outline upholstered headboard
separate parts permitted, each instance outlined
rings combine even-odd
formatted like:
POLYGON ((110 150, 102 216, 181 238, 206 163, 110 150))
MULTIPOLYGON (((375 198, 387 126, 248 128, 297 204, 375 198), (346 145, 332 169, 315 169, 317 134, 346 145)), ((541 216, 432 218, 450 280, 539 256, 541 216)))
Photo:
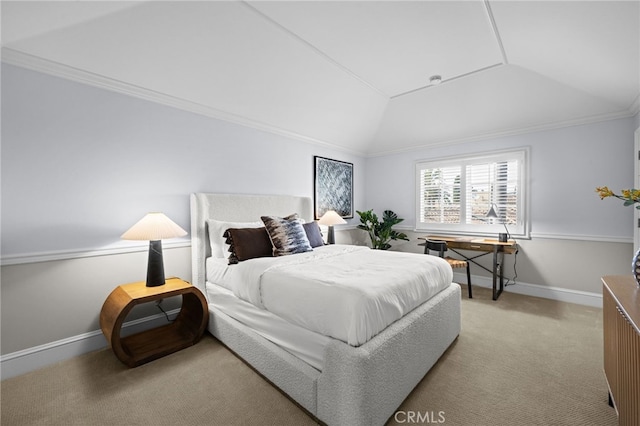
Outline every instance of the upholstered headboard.
POLYGON ((244 222, 252 222, 259 221, 261 216, 267 215, 280 216, 286 216, 295 212, 306 221, 313 221, 313 204, 311 198, 305 197, 282 195, 258 195, 195 193, 190 196, 191 216, 192 284, 196 286, 206 294, 205 287, 205 261, 211 254, 207 226, 207 220, 212 219, 225 221, 244 222))

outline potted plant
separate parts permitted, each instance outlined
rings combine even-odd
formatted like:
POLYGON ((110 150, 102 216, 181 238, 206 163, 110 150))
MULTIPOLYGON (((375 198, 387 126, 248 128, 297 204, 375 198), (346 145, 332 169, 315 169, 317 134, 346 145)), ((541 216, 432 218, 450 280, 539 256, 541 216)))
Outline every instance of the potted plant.
POLYGON ((391 247, 390 240, 403 240, 410 241, 406 234, 393 230, 392 227, 405 219, 399 218, 392 210, 384 210, 381 222, 373 210, 363 211, 365 212, 357 211, 361 223, 357 228, 367 231, 371 240, 373 249, 387 250, 391 247))

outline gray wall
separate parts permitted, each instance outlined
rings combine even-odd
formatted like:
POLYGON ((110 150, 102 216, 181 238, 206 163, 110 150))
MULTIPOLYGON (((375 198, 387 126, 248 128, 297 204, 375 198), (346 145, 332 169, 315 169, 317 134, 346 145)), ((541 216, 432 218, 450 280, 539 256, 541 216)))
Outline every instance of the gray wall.
MULTIPOLYGON (((532 224, 534 239, 522 241, 518 264, 520 282, 600 293, 599 276, 612 273, 628 273, 631 256, 631 212, 612 200, 600 201, 592 190, 599 185, 621 188, 633 185, 632 155, 634 130, 639 117, 380 157, 364 158, 322 146, 305 143, 3 64, 2 71, 2 229, 2 259, 12 264, 2 266, 1 303, 2 355, 95 331, 102 302, 116 285, 145 279, 146 245, 123 242, 118 236, 148 211, 161 210, 188 231, 189 227, 188 193, 203 191, 233 193, 313 195, 313 155, 318 155, 354 163, 354 202, 356 210, 390 208, 402 215, 411 230, 414 223, 414 162, 419 159, 519 146, 531 146, 532 224)), ((189 239, 165 246, 165 267, 167 275, 191 280, 189 239)), ((366 243, 366 238, 356 230, 337 233, 338 242, 366 243)), ((398 250, 419 251, 415 233, 410 233, 413 241, 395 244, 398 250)), ((148 307, 135 312, 132 318, 156 313, 148 307)))
MULTIPOLYGON (((630 274, 630 261, 632 257, 633 209, 622 206, 622 202, 614 199, 600 200, 595 191, 595 187, 606 185, 615 190, 633 187, 633 149, 637 116, 628 118, 446 146, 367 159, 366 190, 367 207, 378 210, 391 209, 405 219, 404 225, 412 229, 415 225, 415 205, 414 164, 418 160, 524 147, 530 147, 530 167, 529 174, 531 239, 521 239, 517 263, 518 282, 523 283, 597 293, 601 292, 600 276, 608 274, 630 274)), ((406 251, 421 251, 414 239, 421 234, 410 233, 414 240, 409 243, 402 242, 395 244, 398 249, 406 251)), ((508 256, 506 270, 507 276, 513 276, 514 256, 508 256)), ((472 274, 488 275, 477 267, 472 274)), ((490 260, 487 256, 482 262, 488 267, 490 260)))
MULTIPOLYGON (((162 211, 185 229, 189 230, 189 193, 196 192, 313 195, 313 156, 317 155, 354 163, 354 206, 363 209, 365 159, 326 147, 301 142, 12 66, 2 64, 2 263, 14 263, 2 267, 1 310, 2 354, 9 353, 99 329, 98 317, 101 306, 110 291, 119 284, 143 280, 146 273, 146 244, 121 241, 119 236, 149 211, 162 211), (15 264, 40 258, 53 260, 45 262, 15 264)), ((171 240, 165 243, 165 273, 191 280, 190 251, 187 239, 173 246, 171 240)))
POLYGON ((189 226, 188 193, 201 191, 231 193, 287 194, 313 196, 313 155, 319 155, 354 163, 355 205, 362 205, 363 196, 364 160, 359 157, 225 122, 4 64, 2 70, 2 257, 44 252, 89 250, 130 246, 118 237, 148 211, 162 211, 185 229, 189 226))

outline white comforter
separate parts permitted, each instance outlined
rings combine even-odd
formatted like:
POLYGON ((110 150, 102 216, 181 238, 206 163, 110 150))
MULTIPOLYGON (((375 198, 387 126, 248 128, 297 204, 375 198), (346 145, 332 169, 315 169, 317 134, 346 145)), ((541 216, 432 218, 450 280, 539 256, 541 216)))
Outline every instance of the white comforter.
POLYGON ((315 249, 311 252, 281 257, 252 259, 226 267, 224 273, 218 273, 215 281, 231 290, 239 297, 307 329, 341 340, 353 346, 361 345, 391 324, 448 286, 452 281, 452 269, 445 261, 437 257, 419 254, 372 250, 361 246, 330 245, 315 249))

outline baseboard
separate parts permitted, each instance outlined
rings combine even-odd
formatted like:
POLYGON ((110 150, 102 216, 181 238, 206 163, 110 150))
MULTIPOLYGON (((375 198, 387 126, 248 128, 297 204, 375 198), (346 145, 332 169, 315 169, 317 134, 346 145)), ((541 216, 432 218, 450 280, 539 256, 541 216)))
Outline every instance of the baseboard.
MULTIPOLYGON (((0 376, 2 380, 21 375, 64 360, 90 352, 102 349, 108 345, 101 330, 94 331, 34 347, 0 356, 0 376)), ((123 323, 122 331, 123 335, 133 334, 141 331, 166 324, 167 320, 163 313, 123 323)), ((180 308, 167 312, 171 320, 178 315, 180 308)))
MULTIPOLYGON (((77 356, 107 347, 107 343, 101 331, 98 330, 5 355, 0 358, 0 376, 2 380, 13 377, 77 356)), ((505 287, 505 292, 508 292, 601 308, 602 304, 602 295, 600 294, 562 288, 523 283, 519 283, 505 287)), ((123 325, 123 334, 130 334, 161 325, 167 321, 163 314, 160 314, 128 322, 123 325)), ((472 276, 472 285, 487 288, 492 288, 492 281, 490 277, 472 276)), ((462 273, 454 273, 454 281, 460 283, 466 283, 466 275, 462 273)), ((179 313, 179 309, 168 312, 170 318, 174 318, 179 313)))
MULTIPOLYGON (((518 282, 514 285, 507 285, 503 291, 548 299, 600 308, 602 307, 602 296, 601 294, 563 288, 546 286, 518 282)), ((471 281, 473 286, 478 286, 486 288, 492 288, 492 280, 490 277, 476 276, 472 276, 471 281)), ((460 283, 467 283, 466 274, 456 272, 454 275, 454 281, 460 283)))

